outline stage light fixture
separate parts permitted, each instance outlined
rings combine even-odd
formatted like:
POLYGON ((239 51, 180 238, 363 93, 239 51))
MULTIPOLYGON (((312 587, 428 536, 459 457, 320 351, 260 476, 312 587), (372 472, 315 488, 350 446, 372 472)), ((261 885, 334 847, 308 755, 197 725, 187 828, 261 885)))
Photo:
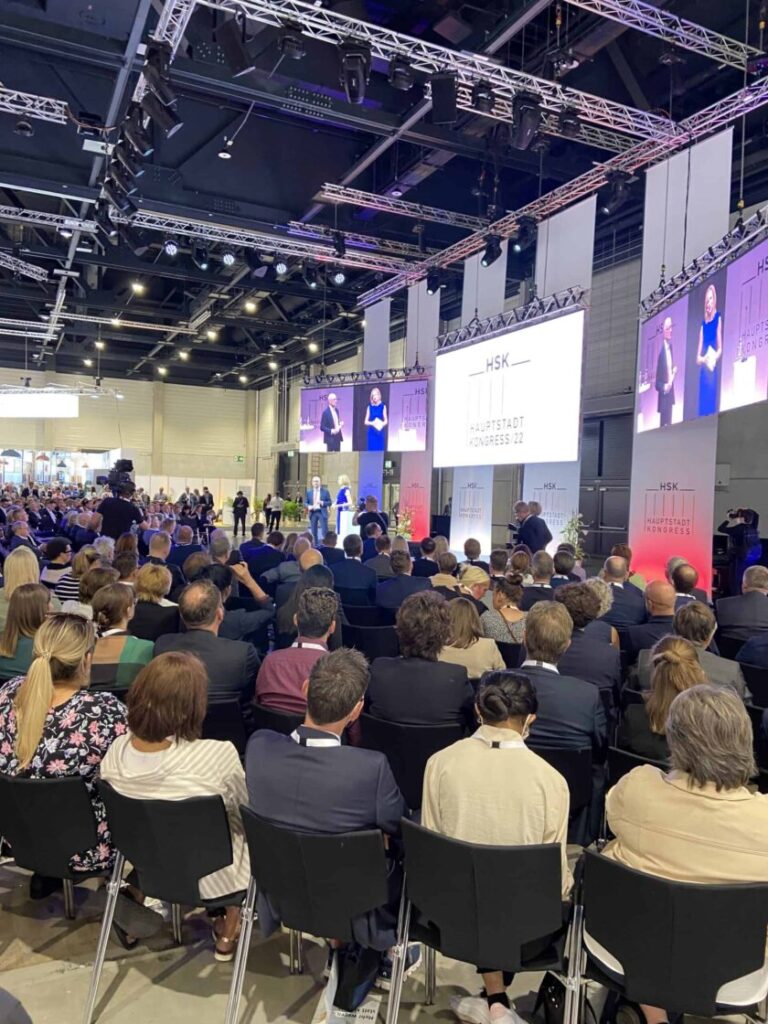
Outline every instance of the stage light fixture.
POLYGON ((268 362, 268 366, 270 370, 275 371, 279 368, 279 364, 274 360, 271 360, 268 362))
POLYGON ((248 383, 248 378, 247 376, 243 374, 238 374, 238 382, 244 385, 248 383))
MULTIPOLYGON (((442 276, 440 268, 436 267, 431 267, 428 271, 426 279, 426 293, 432 295, 438 292, 442 285, 442 276)), ((365 321, 363 321, 363 326, 365 325, 365 321)))
POLYGON ((210 328, 206 330, 206 337, 208 341, 214 342, 218 340, 218 332, 215 328, 210 328))
POLYGON ((315 341, 310 341, 307 347, 309 352, 314 354, 319 351, 319 346, 315 341))
POLYGON ((151 156, 154 150, 154 146, 151 137, 144 127, 141 108, 136 104, 131 104, 122 130, 128 142, 142 159, 151 156))
POLYGON ((121 141, 113 150, 112 154, 113 162, 119 162, 128 176, 135 178, 139 177, 145 173, 145 168, 135 156, 133 151, 121 141))
POLYGON ((168 107, 175 106, 177 99, 176 95, 170 84, 170 72, 171 50, 168 44, 154 40, 147 45, 147 56, 143 71, 144 79, 148 88, 157 98, 163 106, 168 107))
POLYGON ((116 161, 112 161, 108 166, 107 173, 110 179, 127 195, 134 195, 138 190, 138 186, 134 179, 129 175, 121 164, 116 161))
POLYGON ((168 371, 166 367, 162 365, 158 365, 157 367, 157 371, 159 375, 163 377, 167 375, 168 371))
POLYGON ((430 82, 432 105, 432 122, 437 125, 453 125, 457 119, 457 78, 454 72, 446 71, 432 74, 430 82))
POLYGON ((399 91, 407 92, 413 87, 415 80, 414 72, 408 62, 402 56, 394 55, 390 61, 388 71, 388 81, 391 86, 399 91))
POLYGON ((481 259, 481 263, 483 267, 489 267, 500 257, 502 252, 501 245, 501 241, 498 235, 491 233, 485 236, 485 242, 486 246, 481 259))
POLYGON ((521 253, 527 249, 534 241, 536 237, 536 222, 531 217, 521 217, 517 225, 517 232, 513 244, 513 251, 516 253, 521 253))
POLYGON ((318 269, 316 265, 311 263, 305 265, 303 273, 303 278, 306 285, 313 290, 317 289, 320 282, 320 277, 318 269))
POLYGON ((234 139, 225 137, 223 146, 217 153, 218 158, 224 160, 228 160, 232 159, 232 148, 234 144, 234 139))
POLYGON ((26 119, 22 118, 17 121, 13 132, 21 137, 28 138, 34 137, 35 132, 32 123, 26 119))
POLYGON ((495 106, 496 98, 491 86, 487 81, 482 80, 475 83, 472 89, 472 104, 479 113, 490 114, 493 110, 495 106))
POLYGON ((118 328, 123 324, 119 317, 114 317, 109 321, 113 327, 118 328))
POLYGON ((162 104, 155 94, 148 91, 141 100, 141 107, 144 112, 159 129, 164 133, 167 138, 171 137, 183 126, 183 122, 173 108, 162 104))
POLYGON ((344 235, 341 231, 335 231, 333 234, 333 245, 336 256, 340 259, 343 259, 346 254, 346 241, 344 235))
POLYGON ((365 43, 352 40, 339 44, 338 51, 340 66, 340 83, 344 88, 348 102, 360 106, 365 100, 366 88, 370 77, 371 63, 371 50, 365 43))
POLYGON ((148 251, 150 247, 150 240, 149 235, 145 232, 136 230, 128 225, 122 225, 119 230, 119 237, 137 257, 143 257, 148 251))
POLYGON ((395 198, 400 198, 403 196, 404 192, 403 188, 398 184, 394 184, 389 190, 389 195, 395 198))
POLYGON ((306 47, 304 38, 299 28, 292 26, 284 26, 278 38, 278 50, 283 58, 299 61, 306 55, 306 47))
POLYGON ((284 257, 276 256, 273 264, 275 271, 278 276, 283 276, 288 273, 289 267, 287 260, 284 257))
POLYGON ((193 249, 192 258, 196 266, 202 271, 207 271, 210 266, 208 249, 202 245, 195 245, 193 249))
POLYGON ((100 338, 94 342, 94 347, 99 351, 103 351, 105 348, 105 343, 100 338))
POLYGON ((186 362, 189 358, 189 351, 185 349, 181 349, 178 353, 179 359, 186 362))
POLYGON ((73 233, 72 229, 64 225, 58 227, 58 233, 62 238, 69 239, 72 237, 73 233))
POLYGON ((94 207, 94 218, 97 225, 102 232, 111 240, 116 240, 118 235, 118 228, 112 221, 109 215, 109 204, 104 200, 99 198, 94 207))
POLYGON ((131 216, 137 212, 138 208, 137 204, 121 189, 117 183, 108 178, 102 183, 102 189, 110 203, 114 206, 121 212, 131 216))
POLYGON ((164 253, 171 258, 176 258, 179 253, 179 244, 176 238, 170 237, 165 239, 163 246, 164 253))
POLYGON ((573 108, 566 107, 558 114, 558 129, 561 135, 567 138, 576 138, 580 135, 581 129, 581 123, 579 119, 577 111, 573 108))
POLYGON ((538 130, 541 120, 541 101, 539 95, 522 92, 514 95, 512 114, 512 129, 510 137, 510 145, 515 149, 523 151, 529 148, 538 130))
POLYGON ((221 252, 221 262, 226 267, 232 267, 236 261, 236 253, 234 249, 226 248, 221 252))
POLYGON ((614 214, 626 201, 628 197, 628 184, 630 177, 628 173, 621 171, 610 171, 607 176, 607 190, 603 194, 600 201, 600 209, 602 214, 608 216, 614 214))
POLYGON ((90 367, 89 368, 93 366, 93 361, 94 360, 89 357, 83 359, 83 363, 86 367, 90 367))
POLYGON ((257 307, 256 303, 252 300, 246 300, 244 306, 245 312, 251 314, 255 314, 257 307))
POLYGON ((334 271, 332 275, 332 280, 333 284, 337 286, 341 286, 345 284, 346 280, 346 273, 342 267, 337 267, 334 271))
POLYGON ((134 294, 138 295, 142 295, 146 292, 146 287, 144 283, 139 280, 135 280, 131 282, 131 289, 134 294))

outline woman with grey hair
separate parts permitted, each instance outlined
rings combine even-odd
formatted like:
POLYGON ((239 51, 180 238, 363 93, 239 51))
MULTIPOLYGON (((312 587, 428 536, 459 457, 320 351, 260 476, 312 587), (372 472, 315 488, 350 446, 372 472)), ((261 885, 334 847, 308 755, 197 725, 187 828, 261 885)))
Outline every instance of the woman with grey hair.
POLYGON ((618 649, 620 645, 618 631, 609 623, 605 621, 604 617, 610 610, 613 604, 613 592, 610 585, 598 577, 586 579, 585 583, 593 589, 600 603, 599 617, 587 625, 584 631, 594 639, 603 640, 612 644, 618 649))
MULTIPOLYGON (((750 792, 746 785, 756 773, 751 722, 740 697, 729 687, 701 684, 680 693, 671 704, 666 727, 672 770, 668 773, 647 764, 628 773, 609 791, 606 802, 608 824, 615 837, 605 849, 604 854, 632 868, 672 880, 702 884, 723 884, 768 882, 768 796, 750 792)), ((717 1002, 735 1006, 748 1006, 760 1001, 768 991, 768 967, 744 977, 727 982, 718 990, 717 1002)), ((614 956, 585 934, 586 946, 610 974, 620 977, 624 972, 614 956)), ((643 1005, 647 1024, 666 1024, 667 1010, 643 1005)))
POLYGON ((100 536, 94 541, 92 546, 96 551, 103 564, 108 565, 112 564, 114 557, 114 552, 115 542, 113 538, 108 536, 100 536))

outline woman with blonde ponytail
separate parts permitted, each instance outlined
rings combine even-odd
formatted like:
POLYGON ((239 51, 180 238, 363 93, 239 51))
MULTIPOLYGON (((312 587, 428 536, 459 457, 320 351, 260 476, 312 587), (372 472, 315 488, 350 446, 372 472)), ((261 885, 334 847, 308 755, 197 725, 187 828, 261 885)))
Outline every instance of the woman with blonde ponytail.
POLYGON ((83 778, 91 796, 99 841, 93 849, 79 852, 72 858, 71 866, 74 871, 109 871, 113 856, 104 806, 97 797, 94 785, 102 758, 115 738, 126 731, 126 708, 113 694, 88 692, 95 639, 94 625, 80 616, 57 613, 46 619, 35 633, 31 665, 25 677, 16 677, 0 687, 0 773, 38 779, 78 776, 83 778))
POLYGON ((659 761, 666 761, 670 755, 666 737, 666 724, 671 704, 678 694, 696 685, 709 682, 699 662, 696 647, 690 641, 675 635, 668 635, 659 640, 651 652, 651 687, 644 704, 632 704, 627 707, 619 729, 618 745, 640 756, 659 761))

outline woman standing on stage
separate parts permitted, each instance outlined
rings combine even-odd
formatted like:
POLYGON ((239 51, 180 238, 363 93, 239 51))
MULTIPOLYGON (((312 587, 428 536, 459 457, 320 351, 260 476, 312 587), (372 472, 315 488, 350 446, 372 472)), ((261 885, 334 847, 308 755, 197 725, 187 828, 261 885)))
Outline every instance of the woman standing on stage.
POLYGON ((353 502, 350 478, 346 475, 339 475, 338 480, 339 490, 336 498, 337 520, 337 533, 341 536, 341 511, 350 511, 353 507, 353 502))
POLYGON ((696 360, 699 370, 699 396, 698 415, 703 416, 717 413, 720 370, 720 361, 723 353, 722 316, 717 309, 717 293, 713 283, 706 288, 704 304, 704 318, 700 326, 698 348, 696 360))

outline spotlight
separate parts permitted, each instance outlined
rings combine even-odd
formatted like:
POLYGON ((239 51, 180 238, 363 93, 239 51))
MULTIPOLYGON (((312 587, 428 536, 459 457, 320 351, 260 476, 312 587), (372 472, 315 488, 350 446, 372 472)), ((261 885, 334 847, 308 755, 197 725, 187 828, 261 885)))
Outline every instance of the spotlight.
POLYGON ((405 58, 396 55, 390 60, 388 72, 388 80, 390 85, 397 90, 405 92, 409 91, 414 84, 415 79, 413 71, 405 58))
POLYGON ((138 186, 132 177, 127 173, 122 165, 115 160, 108 165, 107 172, 110 179, 127 195, 134 195, 138 190, 138 186))
POLYGON ((274 261, 274 265, 275 271, 278 276, 283 276, 288 273, 289 267, 287 260, 283 257, 277 256, 274 261))
POLYGON ((215 342, 218 338, 218 332, 215 328, 210 328, 206 330, 206 337, 208 341, 215 342))
POLYGON ((309 352, 313 354, 319 352, 319 346, 315 341, 309 342, 307 347, 309 352))
POLYGON ((311 289, 316 290, 319 284, 319 272, 317 266, 313 264, 306 264, 304 268, 303 277, 305 284, 311 289))
POLYGON ((457 118, 457 78, 453 72, 437 72, 431 75, 430 81, 432 104, 432 122, 437 125, 451 125, 455 123, 457 118))
POLYGON ((236 254, 233 249, 227 248, 221 254, 221 262, 226 267, 232 267, 236 261, 236 254))
POLYGON ((485 238, 486 247, 481 259, 481 263, 483 267, 489 267, 500 257, 502 252, 501 245, 501 241, 499 236, 495 234, 488 234, 485 238))
POLYGON ((269 268, 258 251, 254 249, 245 249, 245 260, 248 267, 253 278, 264 278, 269 268))
POLYGON ((247 384, 248 382, 248 378, 245 374, 240 374, 238 377, 238 381, 242 384, 247 384))
POLYGON ((333 245, 336 256, 340 259, 343 259, 346 253, 346 242, 343 233, 339 231, 335 231, 333 234, 333 245))
POLYGON ((184 349, 178 351, 179 360, 187 362, 189 358, 189 351, 184 349))
POLYGON ((513 148, 520 150, 528 149, 538 130, 541 119, 541 101, 538 95, 522 92, 516 94, 513 100, 512 132, 510 138, 510 143, 513 148))
POLYGON ((142 111, 138 105, 132 104, 128 111, 128 115, 123 127, 123 133, 129 143, 141 158, 145 159, 153 154, 154 146, 150 136, 143 125, 142 111))
POLYGON ((18 120, 14 128, 14 133, 25 138, 30 138, 35 135, 34 128, 30 121, 23 118, 18 120))
POLYGON ((131 284, 131 289, 134 294, 138 295, 142 295, 146 292, 146 287, 143 282, 138 280, 134 280, 131 284))
POLYGON ((558 114, 558 129, 560 134, 567 138, 576 138, 580 135, 581 125, 578 115, 575 109, 566 107, 558 114))
MULTIPOLYGON (((442 275, 439 267, 433 267, 428 270, 426 281, 426 286, 427 294, 433 295, 439 291, 442 286, 442 275)), ((363 325, 365 325, 365 321, 363 321, 363 325)))
POLYGON ((118 328, 123 324, 119 317, 114 317, 109 321, 113 327, 118 328))
POLYGON ((160 376, 166 376, 168 372, 167 368, 164 366, 161 365, 157 366, 157 371, 160 376))
POLYGON ((110 203, 114 206, 121 212, 131 216, 137 212, 138 208, 136 203, 127 195, 120 188, 117 183, 108 178, 102 183, 102 189, 110 203))
POLYGON ((118 228, 112 221, 109 215, 109 206, 105 200, 101 199, 96 202, 94 209, 94 218, 100 230, 111 240, 116 240, 118 235, 118 228))
POLYGON ((366 44, 352 40, 340 44, 338 50, 340 65, 340 84, 344 87, 348 103, 359 105, 364 102, 367 85, 370 77, 371 61, 371 50, 366 44))
POLYGON ((232 159, 232 153, 231 151, 234 144, 234 140, 225 138, 224 144, 217 154, 218 158, 224 160, 228 160, 232 159))
POLYGON ((207 271, 209 268, 209 256, 208 249, 202 245, 195 245, 193 249, 192 258, 196 266, 202 271, 207 271))
POLYGON ((150 247, 150 242, 149 237, 145 232, 141 232, 134 229, 127 225, 122 225, 119 230, 119 238, 130 248, 134 255, 141 257, 145 255, 150 247))
POLYGON ((171 57, 170 47, 166 44, 154 40, 147 45, 147 58, 143 71, 144 79, 148 88, 157 98, 164 107, 176 106, 177 97, 170 84, 170 73, 169 69, 171 57))
POLYGON ((275 360, 271 360, 268 362, 268 366, 271 371, 275 371, 278 369, 278 365, 279 365, 275 360))
POLYGON ((93 365, 93 360, 90 358, 85 358, 84 357, 83 362, 86 367, 92 367, 93 365))
POLYGON ((472 105, 481 113, 490 114, 495 107, 496 97, 489 82, 481 80, 475 83, 472 89, 472 105))
POLYGON ((513 246, 514 253, 520 253, 526 250, 532 244, 536 237, 536 222, 531 217, 521 217, 517 225, 517 232, 513 246))
POLYGON ((73 230, 65 225, 62 225, 57 229, 60 236, 66 239, 70 239, 73 234, 73 230))
POLYGON ((121 141, 113 150, 112 154, 113 162, 118 162, 129 176, 134 178, 139 177, 144 174, 145 168, 135 156, 133 152, 121 141))
POLYGON ((94 347, 99 351, 103 351, 105 348, 105 343, 101 340, 99 339, 94 342, 94 347))
POLYGON ((183 122, 172 107, 163 105, 154 93, 148 91, 141 100, 141 107, 144 112, 159 129, 164 133, 167 138, 171 137, 183 126, 183 122))
POLYGON ((332 277, 332 281, 334 285, 341 286, 346 283, 346 274, 343 268, 339 267, 334 270, 332 277))
POLYGON ((607 216, 613 214, 624 204, 628 197, 628 184, 630 177, 628 173, 621 171, 610 171, 607 176, 607 191, 603 196, 600 203, 601 213, 607 216))
POLYGON ((389 193, 392 197, 397 198, 401 198, 404 193, 403 188, 398 184, 396 184, 389 189, 389 193))
POLYGON ((244 304, 244 308, 246 313, 253 314, 257 311, 257 307, 256 303, 252 300, 247 300, 244 304))
POLYGON ((283 58, 294 60, 301 60, 306 54, 306 48, 304 38, 301 32, 298 28, 291 26, 285 26, 282 30, 278 39, 278 50, 283 58))
POLYGON ((175 238, 171 237, 164 240, 163 247, 164 253, 171 258, 177 258, 179 251, 179 243, 175 238))

